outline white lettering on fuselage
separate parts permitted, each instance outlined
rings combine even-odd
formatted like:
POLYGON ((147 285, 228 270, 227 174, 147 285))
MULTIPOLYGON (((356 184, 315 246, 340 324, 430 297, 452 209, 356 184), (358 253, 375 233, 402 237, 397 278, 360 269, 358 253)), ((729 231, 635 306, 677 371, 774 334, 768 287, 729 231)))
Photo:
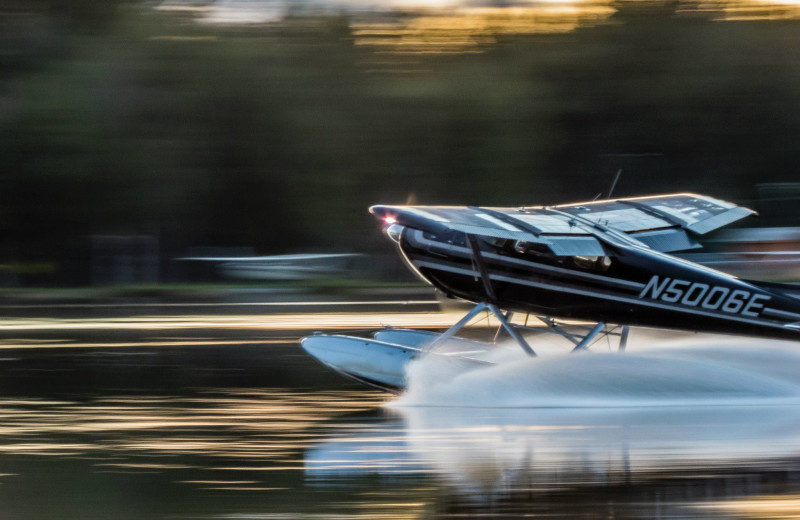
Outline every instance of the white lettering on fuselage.
POLYGON ((662 279, 657 275, 653 275, 639 295, 640 298, 647 298, 659 300, 669 303, 677 303, 690 307, 698 307, 710 310, 721 310, 726 313, 743 315, 757 318, 764 307, 763 302, 770 300, 771 296, 755 293, 741 289, 731 289, 721 286, 710 286, 704 283, 694 282, 666 277, 662 279))

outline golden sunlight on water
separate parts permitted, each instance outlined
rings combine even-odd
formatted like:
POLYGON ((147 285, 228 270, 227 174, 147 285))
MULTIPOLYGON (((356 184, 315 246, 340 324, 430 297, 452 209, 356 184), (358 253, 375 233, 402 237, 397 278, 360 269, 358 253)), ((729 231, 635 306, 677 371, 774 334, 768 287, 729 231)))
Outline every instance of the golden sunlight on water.
MULTIPOLYGON (((458 313, 423 312, 401 313, 394 312, 386 313, 308 313, 286 314, 244 315, 144 316, 140 317, 110 318, 82 318, 74 319, 52 318, 15 318, 0 319, 0 331, 7 332, 24 331, 71 330, 153 330, 176 329, 230 329, 279 330, 323 329, 327 330, 365 328, 379 328, 385 325, 409 327, 449 327, 457 319, 458 313)), ((0 346, 18 348, 26 346, 19 343, 11 344, 0 342, 0 346)))
POLYGON ((384 400, 386 395, 368 391, 350 392, 342 391, 311 395, 295 390, 211 390, 203 397, 148 396, 140 398, 129 396, 99 398, 88 403, 31 399, 0 399, 0 455, 16 454, 54 456, 99 456, 96 467, 105 470, 164 470, 192 467, 169 458, 187 455, 200 455, 223 461, 258 461, 260 471, 301 468, 295 454, 309 443, 312 438, 305 432, 313 425, 337 415, 374 408, 384 400), (155 458, 151 461, 142 461, 142 456, 155 458), (81 442, 74 441, 76 435, 80 436, 81 442))
MULTIPOLYGON (((63 497, 80 504, 82 496, 75 496, 76 484, 85 493, 83 482, 102 481, 150 483, 169 489, 170 497, 184 511, 196 511, 190 518, 273 518, 277 507, 291 511, 291 518, 418 518, 430 502, 430 490, 415 491, 413 485, 400 497, 388 490, 374 489, 364 493, 336 495, 326 504, 327 515, 313 511, 324 498, 323 490, 302 491, 305 451, 345 425, 357 426, 360 421, 351 419, 355 414, 376 410, 386 396, 372 391, 328 391, 311 393, 301 390, 269 389, 262 390, 213 388, 183 396, 161 395, 138 396, 128 395, 97 397, 87 402, 25 398, 0 400, 0 460, 18 470, 0 473, 0 491, 43 486, 47 480, 39 468, 72 467, 66 487, 61 479, 45 493, 50 497, 58 497, 46 512, 68 515, 77 508, 62 502, 63 497), (186 499, 199 504, 181 503, 186 499)), ((109 498, 99 488, 88 493, 90 507, 75 517, 118 517, 126 505, 113 502, 113 496, 127 493, 119 488, 109 498)))
POLYGON ((697 509, 714 510, 736 515, 736 518, 756 520, 771 520, 775 519, 788 520, 795 520, 800 519, 800 495, 777 495, 775 496, 759 496, 746 499, 700 505, 695 507, 697 509))
MULTIPOLYGON (((256 309, 227 308, 214 315, 212 310, 168 308, 175 315, 158 315, 158 308, 61 310, 61 317, 8 317, 0 320, 0 349, 0 498, 8 509, 0 518, 77 518, 318 519, 389 519, 486 517, 597 518, 597 506, 624 486, 626 497, 608 508, 608 518, 790 518, 796 503, 796 476, 784 477, 797 460, 797 408, 791 406, 568 408, 503 406, 531 393, 562 397, 581 383, 571 375, 558 385, 541 377, 530 387, 531 371, 504 370, 475 379, 461 392, 433 371, 414 389, 454 388, 459 405, 435 407, 356 387, 318 364, 299 347, 298 338, 318 330, 376 329, 384 325, 436 328, 449 326, 461 312, 395 312, 430 308, 425 306, 376 306, 357 314, 354 308, 256 309), (482 395, 490 395, 500 406, 476 406, 482 395)), ((613 394, 622 372, 605 369, 599 375, 613 394)), ((52 309, 9 309, 10 313, 42 315, 52 309)), ((508 368, 522 368, 512 355, 508 368)), ((769 364, 787 365, 786 356, 769 364)), ((676 382, 678 395, 687 390, 676 382)))
MULTIPOLYGON (((775 407, 593 409, 390 407, 393 398, 375 391, 347 387, 338 379, 324 380, 325 373, 291 340, 266 348, 245 338, 242 345, 164 350, 146 347, 191 340, 144 332, 129 351, 105 349, 68 351, 25 348, 3 355, 5 393, 0 394, 0 500, 26 513, 2 518, 72 518, 357 519, 456 518, 475 516, 499 518, 558 511, 561 518, 595 518, 597 498, 626 485, 626 498, 611 511, 618 518, 667 518, 648 513, 694 510, 690 518, 786 518, 795 500, 779 477, 796 461, 796 409, 775 407), (46 492, 52 504, 44 512, 22 509, 39 502, 23 498, 46 492), (146 495, 154 510, 125 516, 126 510, 146 495), (724 490, 698 499, 697 487, 724 490), (764 474, 766 485, 754 490, 753 481, 764 474), (652 485, 665 497, 653 500, 652 485), (702 479, 717 479, 707 486, 702 479)), ((113 344, 115 335, 105 330, 87 335, 101 344, 113 344)), ((228 338, 233 333, 224 326, 219 335, 228 338)), ((415 313, 404 313, 404 325, 415 313)))

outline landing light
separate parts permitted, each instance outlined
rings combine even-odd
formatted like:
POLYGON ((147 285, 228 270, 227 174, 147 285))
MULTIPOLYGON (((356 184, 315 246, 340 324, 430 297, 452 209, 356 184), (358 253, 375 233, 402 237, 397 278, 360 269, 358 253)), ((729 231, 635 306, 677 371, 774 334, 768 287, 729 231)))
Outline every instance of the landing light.
POLYGON ((396 223, 397 221, 395 217, 390 216, 386 216, 384 219, 384 223, 388 225, 391 225, 396 223))

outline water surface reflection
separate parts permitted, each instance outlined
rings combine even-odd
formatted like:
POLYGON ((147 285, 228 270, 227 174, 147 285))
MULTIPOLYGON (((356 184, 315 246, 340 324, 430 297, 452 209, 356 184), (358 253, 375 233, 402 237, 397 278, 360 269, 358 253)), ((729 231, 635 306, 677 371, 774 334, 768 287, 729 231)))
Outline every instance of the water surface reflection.
POLYGON ((580 517, 596 517, 591 509, 599 503, 617 518, 705 518, 709 517, 778 518, 796 498, 779 492, 797 492, 800 446, 800 407, 761 407, 573 409, 400 408, 394 416, 350 427, 305 451, 305 473, 317 485, 353 483, 369 477, 389 482, 432 474, 442 494, 447 495, 451 512, 481 511, 491 516, 536 511, 549 518, 567 510, 580 517), (761 495, 767 488, 772 495, 761 495))
POLYGON ((538 481, 537 488, 568 485, 604 484, 621 479, 629 483, 643 476, 689 469, 765 467, 771 463, 800 456, 800 407, 729 407, 580 409, 400 408, 395 416, 367 425, 357 425, 310 449, 306 454, 306 473, 311 477, 323 479, 367 473, 394 474, 405 473, 412 467, 419 472, 432 472, 466 490, 490 488, 500 490, 507 488, 509 475, 525 475, 525 481, 538 481))
POLYGON ((58 337, 71 341, 57 348, 8 346, 0 363, 0 480, 1 519, 13 518, 318 519, 383 519, 535 516, 541 518, 788 518, 800 495, 800 407, 777 406, 578 408, 504 408, 389 407, 390 396, 354 386, 314 363, 284 331, 217 329, 213 327, 167 336, 148 330, 111 334, 110 330, 86 330, 77 335, 58 329, 58 337), (164 341, 203 340, 160 349, 164 341))

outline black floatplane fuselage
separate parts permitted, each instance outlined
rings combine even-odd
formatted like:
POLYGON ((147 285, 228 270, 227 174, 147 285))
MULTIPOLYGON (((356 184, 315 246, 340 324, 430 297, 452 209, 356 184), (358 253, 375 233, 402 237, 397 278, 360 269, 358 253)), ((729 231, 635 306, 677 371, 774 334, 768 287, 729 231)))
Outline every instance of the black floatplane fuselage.
MULTIPOLYGON (((384 222, 384 233, 393 240, 412 271, 446 294, 473 302, 495 314, 507 332, 532 356, 534 352, 517 328, 505 321, 503 311, 551 318, 588 320, 598 323, 584 337, 561 333, 575 343, 575 350, 584 350, 608 322, 625 326, 621 341, 627 337, 627 325, 791 339, 800 339, 800 289, 793 286, 744 280, 668 254, 700 247, 695 238, 755 212, 723 201, 690 193, 630 199, 609 200, 550 207, 496 208, 433 206, 373 206, 370 211, 384 222)), ((314 336, 303 344, 314 356, 335 369, 359 380, 358 374, 347 373, 347 364, 329 363, 324 339, 332 336, 314 336)), ((368 340, 377 343, 408 342, 395 345, 420 350, 409 357, 432 351, 410 330, 407 337, 398 332, 390 341, 368 340)), ((427 341, 435 346, 444 342, 434 338, 427 341)), ((448 331, 443 337, 448 340, 456 331, 448 331)), ((369 349, 355 349, 369 357, 369 349)))

